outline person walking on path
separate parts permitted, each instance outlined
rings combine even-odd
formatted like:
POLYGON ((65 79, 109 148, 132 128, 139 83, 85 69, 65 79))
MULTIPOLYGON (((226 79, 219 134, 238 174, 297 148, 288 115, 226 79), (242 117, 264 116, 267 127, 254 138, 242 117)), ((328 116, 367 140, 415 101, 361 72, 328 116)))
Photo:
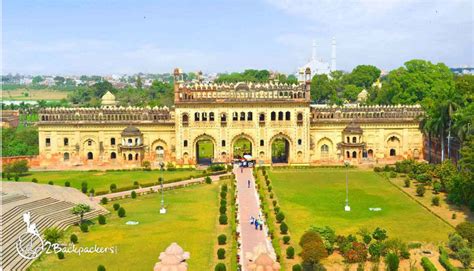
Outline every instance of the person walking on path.
POLYGON ((251 182, 249 178, 248 183, 248 188, 250 188, 251 182))
POLYGON ((253 225, 255 223, 255 219, 252 215, 250 218, 250 225, 253 225))
POLYGON ((255 220, 254 224, 255 222, 255 230, 258 230, 259 220, 255 220))

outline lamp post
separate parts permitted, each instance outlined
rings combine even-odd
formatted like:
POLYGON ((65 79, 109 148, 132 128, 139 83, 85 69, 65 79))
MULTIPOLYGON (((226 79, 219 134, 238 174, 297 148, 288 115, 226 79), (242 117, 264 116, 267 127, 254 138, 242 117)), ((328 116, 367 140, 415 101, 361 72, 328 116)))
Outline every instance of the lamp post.
POLYGON ((160 214, 164 214, 166 213, 166 209, 164 205, 164 196, 163 181, 163 177, 164 163, 161 161, 159 165, 160 167, 160 176, 161 196, 161 203, 160 214))
POLYGON ((346 170, 346 199, 345 204, 346 202, 344 210, 347 212, 351 211, 351 209, 349 205, 348 190, 348 170, 350 163, 347 161, 344 162, 344 163, 346 170))

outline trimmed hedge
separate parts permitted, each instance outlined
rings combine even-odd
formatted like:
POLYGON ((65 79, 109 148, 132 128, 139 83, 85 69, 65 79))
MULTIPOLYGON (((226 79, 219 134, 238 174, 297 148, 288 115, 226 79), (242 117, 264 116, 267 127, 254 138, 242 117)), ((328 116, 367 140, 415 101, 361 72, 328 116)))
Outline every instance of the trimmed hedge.
POLYGON ((424 271, 437 271, 437 270, 433 263, 426 257, 422 257, 421 262, 421 266, 423 267, 424 271))
POLYGON ((439 259, 440 264, 448 271, 459 271, 459 269, 455 267, 450 263, 449 258, 448 252, 444 248, 440 246, 439 249, 440 254, 439 259))
POLYGON ((109 193, 109 191, 96 191, 95 194, 97 196, 104 195, 109 193))

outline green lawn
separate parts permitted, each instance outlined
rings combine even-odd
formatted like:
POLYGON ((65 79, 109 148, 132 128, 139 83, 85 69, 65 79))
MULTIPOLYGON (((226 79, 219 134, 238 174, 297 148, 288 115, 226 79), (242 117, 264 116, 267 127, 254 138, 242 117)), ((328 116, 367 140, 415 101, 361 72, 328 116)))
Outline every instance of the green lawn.
POLYGON ((199 158, 213 158, 214 154, 214 147, 212 141, 208 140, 202 140, 198 142, 199 152, 199 158))
POLYGON ((79 247, 96 245, 102 247, 117 246, 118 254, 83 254, 79 256, 74 254, 66 254, 65 260, 58 260, 55 255, 48 255, 33 265, 31 270, 96 270, 99 264, 104 265, 107 270, 152 270, 154 265, 158 260, 159 254, 167 248, 172 242, 176 242, 186 251, 190 251, 189 270, 213 270, 214 254, 214 247, 216 243, 217 233, 218 197, 219 185, 215 183, 211 185, 201 185, 165 192, 165 201, 168 207, 168 213, 164 215, 159 215, 160 198, 159 194, 153 194, 131 199, 110 202, 105 206, 113 213, 107 216, 107 225, 96 224, 91 227, 89 233, 80 233, 76 225, 68 233, 74 232, 79 236, 79 247), (120 203, 125 209, 128 215, 124 218, 119 218, 111 207, 114 202, 120 203), (138 221, 139 225, 132 226, 124 224, 128 221, 138 221))
MULTIPOLYGON (((64 186, 65 181, 69 181, 72 187, 80 189, 83 181, 87 181, 89 189, 93 188, 97 191, 109 190, 110 184, 115 183, 118 187, 131 186, 135 180, 141 183, 157 182, 160 175, 160 171, 111 171, 107 172, 87 171, 45 171, 41 172, 29 172, 28 175, 20 177, 20 181, 24 181, 31 182, 33 178, 37 179, 39 183, 47 184, 50 180, 56 185, 64 186)), ((163 177, 165 181, 178 178, 188 179, 191 176, 196 176, 203 172, 194 170, 180 170, 176 171, 163 171, 163 177)))
POLYGON ((422 241, 431 242, 446 241, 449 232, 454 231, 449 226, 422 207, 381 177, 370 171, 363 171, 352 168, 349 172, 349 200, 352 211, 344 212, 345 198, 345 171, 341 169, 295 169, 293 170, 274 170, 269 173, 270 178, 282 210, 286 214, 288 224, 294 240, 299 240, 300 236, 312 225, 319 226, 329 226, 335 229, 337 234, 355 234, 362 226, 372 230, 376 227, 381 227, 387 229, 389 237, 397 237, 406 241, 422 241), (368 211, 372 207, 380 207, 381 211, 368 211))

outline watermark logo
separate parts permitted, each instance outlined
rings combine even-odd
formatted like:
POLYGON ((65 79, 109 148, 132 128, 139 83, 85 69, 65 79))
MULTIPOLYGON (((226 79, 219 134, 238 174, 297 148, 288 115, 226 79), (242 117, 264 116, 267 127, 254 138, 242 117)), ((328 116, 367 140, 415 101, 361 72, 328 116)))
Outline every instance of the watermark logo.
POLYGON ((23 220, 26 225, 26 232, 21 233, 16 243, 16 250, 21 257, 32 260, 37 258, 44 252, 48 254, 61 252, 66 253, 72 253, 80 255, 85 253, 86 254, 97 253, 101 254, 106 253, 110 253, 114 254, 118 252, 117 246, 107 247, 100 247, 96 245, 89 247, 76 247, 73 243, 66 246, 56 243, 52 243, 48 241, 44 241, 36 227, 36 223, 31 223, 31 216, 30 212, 28 212, 23 215, 23 220))

